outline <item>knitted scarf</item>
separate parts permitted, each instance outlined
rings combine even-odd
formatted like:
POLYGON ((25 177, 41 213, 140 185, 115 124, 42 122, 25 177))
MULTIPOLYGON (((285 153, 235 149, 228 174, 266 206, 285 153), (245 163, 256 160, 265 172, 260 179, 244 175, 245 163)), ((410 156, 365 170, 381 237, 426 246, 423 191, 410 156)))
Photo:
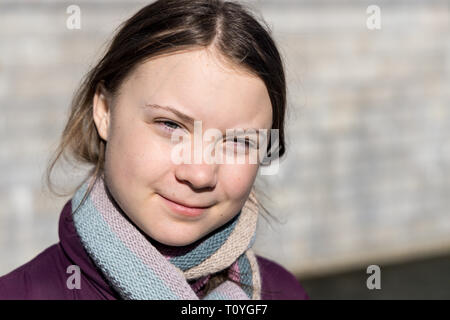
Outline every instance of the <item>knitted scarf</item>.
MULTIPOLYGON (((221 227, 212 232, 190 246, 184 247, 180 254, 162 254, 148 237, 129 220, 117 204, 111 199, 102 176, 94 181, 92 190, 82 202, 89 185, 87 181, 78 188, 72 199, 72 210, 74 225, 82 244, 96 265, 123 299, 196 300, 200 299, 188 282, 227 269, 229 278, 248 286, 242 287, 230 280, 223 282, 203 298, 207 300, 216 299, 234 300, 239 299, 260 299, 261 280, 257 261, 252 248, 255 239, 258 210, 255 204, 249 199, 255 196, 251 193, 244 206, 235 217, 221 227)), ((176 253, 178 247, 173 247, 176 253)))

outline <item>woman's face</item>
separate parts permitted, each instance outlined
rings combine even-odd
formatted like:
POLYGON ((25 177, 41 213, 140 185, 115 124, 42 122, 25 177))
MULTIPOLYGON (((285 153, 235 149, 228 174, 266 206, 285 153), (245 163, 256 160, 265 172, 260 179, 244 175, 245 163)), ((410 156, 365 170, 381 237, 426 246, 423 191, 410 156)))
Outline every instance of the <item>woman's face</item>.
MULTIPOLYGON (((272 121, 272 108, 267 90, 262 80, 245 72, 231 69, 219 61, 214 53, 205 49, 198 49, 155 58, 142 63, 122 84, 113 106, 108 102, 101 90, 97 90, 93 102, 93 116, 100 136, 106 141, 105 168, 105 182, 111 194, 124 213, 148 236, 166 245, 181 246, 191 244, 226 223, 238 213, 245 203, 250 192, 258 171, 259 163, 206 163, 202 158, 201 163, 194 163, 193 153, 190 163, 175 163, 171 155, 174 144, 171 140, 171 134, 175 132, 194 140, 194 124, 166 109, 145 105, 169 106, 190 117, 201 122, 203 131, 212 128, 220 130, 225 137, 226 129, 243 128, 270 129, 272 121), (206 207, 199 216, 186 216, 171 207, 174 201, 192 207, 206 207)), ((246 145, 232 140, 225 143, 241 148, 246 145)), ((204 150, 207 142, 203 142, 204 150)))

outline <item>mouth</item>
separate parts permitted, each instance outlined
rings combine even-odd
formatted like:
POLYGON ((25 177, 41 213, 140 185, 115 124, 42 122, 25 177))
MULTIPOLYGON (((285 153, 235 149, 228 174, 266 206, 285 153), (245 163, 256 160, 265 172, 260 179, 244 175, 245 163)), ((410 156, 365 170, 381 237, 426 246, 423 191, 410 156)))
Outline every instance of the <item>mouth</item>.
POLYGON ((177 200, 173 200, 168 198, 161 195, 160 195, 163 201, 170 210, 176 213, 184 216, 195 217, 201 216, 207 209, 211 207, 212 206, 200 206, 182 203, 177 200))

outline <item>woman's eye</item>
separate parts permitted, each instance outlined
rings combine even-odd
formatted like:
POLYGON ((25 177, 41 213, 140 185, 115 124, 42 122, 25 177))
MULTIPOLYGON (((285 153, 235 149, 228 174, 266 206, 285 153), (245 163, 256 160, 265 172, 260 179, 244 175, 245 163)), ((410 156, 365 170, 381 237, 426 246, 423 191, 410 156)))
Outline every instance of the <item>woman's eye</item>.
POLYGON ((238 140, 237 142, 246 147, 247 148, 251 147, 250 146, 250 144, 248 140, 238 140))
POLYGON ((163 121, 158 121, 158 123, 162 124, 164 130, 171 132, 182 127, 178 125, 178 124, 172 121, 165 120, 163 121))
POLYGON ((254 148, 256 144, 254 142, 247 139, 243 140, 238 140, 238 142, 240 142, 243 146, 244 144, 246 148, 254 148))
POLYGON ((234 139, 229 141, 232 142, 238 145, 238 147, 244 147, 246 151, 247 150, 254 147, 255 146, 254 142, 251 141, 247 139, 234 139))

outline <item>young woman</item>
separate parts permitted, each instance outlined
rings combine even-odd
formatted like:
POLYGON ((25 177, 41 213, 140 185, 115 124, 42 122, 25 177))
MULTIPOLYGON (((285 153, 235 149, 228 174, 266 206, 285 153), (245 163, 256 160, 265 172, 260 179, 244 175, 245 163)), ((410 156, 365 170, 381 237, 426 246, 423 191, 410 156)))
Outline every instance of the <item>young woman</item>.
POLYGON ((254 183, 261 163, 248 162, 250 150, 258 149, 262 140, 250 135, 242 140, 238 135, 229 140, 225 133, 228 129, 278 129, 278 138, 265 145, 264 155, 272 155, 275 146, 279 157, 285 153, 284 130, 286 87, 282 60, 270 35, 251 14, 249 10, 237 3, 218 0, 168 0, 155 2, 143 8, 121 26, 102 59, 88 74, 73 99, 71 113, 55 156, 49 167, 48 178, 56 162, 64 152, 70 152, 75 159, 94 166, 63 208, 59 223, 60 242, 48 248, 26 264, 0 278, 0 298, 13 299, 308 299, 307 295, 294 276, 279 264, 255 254, 252 249, 260 205, 255 196, 254 183), (190 142, 197 139, 193 131, 200 122, 202 130, 214 129, 224 134, 216 143, 228 152, 230 148, 246 161, 242 163, 191 161, 175 162, 173 155, 175 134, 190 142))

